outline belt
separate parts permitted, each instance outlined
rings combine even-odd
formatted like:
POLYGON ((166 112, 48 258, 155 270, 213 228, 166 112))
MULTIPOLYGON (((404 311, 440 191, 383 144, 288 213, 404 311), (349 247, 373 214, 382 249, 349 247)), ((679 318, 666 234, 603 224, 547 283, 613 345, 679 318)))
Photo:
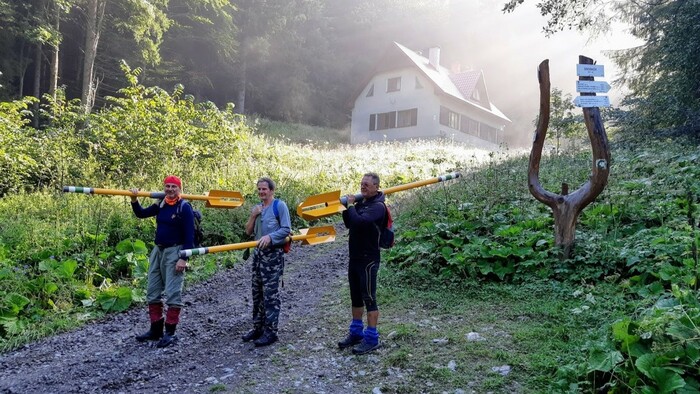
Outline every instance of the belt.
POLYGON ((156 245, 161 251, 167 248, 173 247, 179 245, 177 244, 158 244, 156 245))

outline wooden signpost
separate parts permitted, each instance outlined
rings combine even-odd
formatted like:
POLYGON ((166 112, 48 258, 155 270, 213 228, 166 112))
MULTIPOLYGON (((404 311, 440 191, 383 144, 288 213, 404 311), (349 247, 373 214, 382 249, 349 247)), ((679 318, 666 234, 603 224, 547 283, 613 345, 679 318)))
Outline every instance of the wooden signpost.
MULTIPOLYGON (((555 231, 555 245, 560 248, 560 258, 565 259, 570 257, 574 246, 576 221, 581 211, 594 200, 604 189, 607 184, 611 154, 603 122, 600 115, 598 100, 602 100, 609 105, 606 96, 595 96, 595 92, 583 92, 577 99, 583 110, 584 119, 592 148, 592 170, 588 181, 578 189, 570 193, 568 184, 562 182, 562 188, 559 194, 545 190, 539 179, 539 171, 541 158, 550 117, 550 100, 551 96, 548 60, 543 60, 538 69, 538 78, 540 82, 540 108, 539 119, 530 156, 528 174, 528 184, 530 192, 537 200, 549 206, 553 212, 555 231)), ((580 55, 577 70, 580 81, 592 81, 594 76, 603 76, 603 67, 594 65, 594 60, 580 55)))

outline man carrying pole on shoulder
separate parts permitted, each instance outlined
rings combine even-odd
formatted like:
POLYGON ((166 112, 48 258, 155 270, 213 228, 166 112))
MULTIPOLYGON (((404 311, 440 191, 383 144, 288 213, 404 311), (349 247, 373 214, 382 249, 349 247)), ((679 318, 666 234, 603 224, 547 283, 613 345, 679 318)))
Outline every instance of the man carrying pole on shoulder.
POLYGON ((362 199, 357 201, 353 194, 346 195, 348 207, 342 214, 344 223, 349 230, 349 254, 348 277, 352 306, 352 319, 347 337, 338 343, 339 348, 343 349, 353 346, 352 354, 364 354, 375 350, 381 347, 377 325, 379 315, 376 297, 377 275, 380 263, 379 233, 386 211, 384 194, 378 190, 380 181, 378 174, 370 172, 364 175, 361 182, 361 191, 362 199), (363 315, 365 307, 367 312, 367 328, 363 327, 363 315))
POLYGON ((182 182, 177 176, 169 175, 164 180, 165 199, 144 209, 139 203, 136 195, 139 189, 132 189, 131 203, 134 214, 139 218, 156 217, 156 225, 155 246, 149 258, 149 264, 147 294, 147 300, 151 325, 149 331, 135 337, 140 342, 151 340, 158 341, 156 346, 160 348, 174 344, 177 340, 175 332, 183 302, 181 296, 184 280, 184 274, 187 267, 187 257, 179 257, 179 250, 184 249, 190 249, 194 247, 194 215, 191 205, 181 198, 182 182), (162 296, 165 292, 165 302, 168 307, 164 320, 162 296))

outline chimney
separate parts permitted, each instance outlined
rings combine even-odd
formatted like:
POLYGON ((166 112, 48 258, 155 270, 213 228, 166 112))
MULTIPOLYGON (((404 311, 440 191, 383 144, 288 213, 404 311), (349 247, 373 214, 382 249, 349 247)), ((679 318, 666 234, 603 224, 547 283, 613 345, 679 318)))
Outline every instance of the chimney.
POLYGON ((429 55, 428 57, 429 61, 429 65, 433 66, 436 69, 438 69, 440 64, 440 47, 432 47, 430 48, 429 49, 429 55))

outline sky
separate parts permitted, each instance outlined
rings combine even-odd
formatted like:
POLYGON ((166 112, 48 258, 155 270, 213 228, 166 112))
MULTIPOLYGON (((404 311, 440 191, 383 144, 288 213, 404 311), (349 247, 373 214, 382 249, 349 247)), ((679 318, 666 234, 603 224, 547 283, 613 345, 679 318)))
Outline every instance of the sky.
MULTIPOLYGON (((504 0, 451 0, 450 32, 460 32, 453 38, 458 44, 449 49, 458 48, 457 58, 463 70, 472 69, 483 71, 490 100, 513 121, 508 131, 526 146, 530 144, 535 127, 532 123, 539 111, 539 87, 537 77, 537 67, 544 59, 549 59, 551 88, 557 88, 576 97, 575 82, 578 78, 576 70, 579 54, 589 57, 605 67, 605 76, 594 80, 606 81, 613 86, 609 93, 612 105, 619 104, 621 89, 613 84, 619 73, 612 61, 603 54, 604 50, 627 48, 640 43, 625 31, 625 26, 615 26, 612 33, 591 41, 583 34, 573 31, 560 32, 548 38, 541 30, 547 20, 540 15, 532 0, 527 1, 510 14, 501 13, 504 0)), ((443 57, 447 55, 444 48, 441 52, 443 57)), ((450 57, 455 58, 454 52, 450 57)))

